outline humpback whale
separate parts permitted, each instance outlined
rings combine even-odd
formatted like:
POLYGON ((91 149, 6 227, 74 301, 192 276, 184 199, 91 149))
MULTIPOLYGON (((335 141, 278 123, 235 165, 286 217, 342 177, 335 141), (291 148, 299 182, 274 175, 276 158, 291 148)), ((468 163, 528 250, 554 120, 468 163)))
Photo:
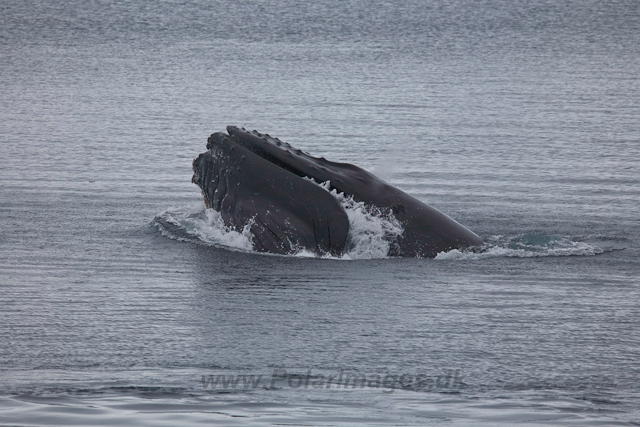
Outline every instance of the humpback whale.
POLYGON ((394 187, 361 168, 351 164, 332 162, 322 158, 313 157, 270 135, 228 125, 226 134, 218 131, 207 139, 207 151, 194 158, 192 182, 201 188, 206 207, 218 211, 226 225, 237 230, 249 225, 256 251, 280 254, 289 254, 303 248, 321 254, 342 255, 348 248, 349 219, 338 200, 317 183, 328 183, 328 189, 333 190, 388 215, 393 215, 404 230, 390 245, 389 256, 413 257, 434 257, 440 252, 476 246, 482 243, 480 237, 443 213, 394 187))

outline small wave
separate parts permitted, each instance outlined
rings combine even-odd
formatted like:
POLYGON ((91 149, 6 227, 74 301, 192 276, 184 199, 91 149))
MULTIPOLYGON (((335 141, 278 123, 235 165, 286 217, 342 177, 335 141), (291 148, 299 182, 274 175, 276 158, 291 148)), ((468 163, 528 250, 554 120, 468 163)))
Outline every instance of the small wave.
POLYGON ((613 246, 605 240, 598 242, 588 242, 581 238, 556 235, 548 235, 540 233, 530 233, 511 237, 499 235, 489 237, 481 247, 462 251, 457 249, 446 252, 441 252, 436 256, 435 260, 473 260, 497 257, 513 257, 524 258, 570 256, 593 256, 619 249, 613 246))
POLYGON ((253 236, 250 230, 251 222, 245 225, 241 231, 237 231, 225 225, 220 213, 212 209, 206 209, 202 201, 194 204, 170 208, 156 215, 153 222, 163 235, 172 239, 194 243, 199 243, 247 252, 254 251, 253 236))

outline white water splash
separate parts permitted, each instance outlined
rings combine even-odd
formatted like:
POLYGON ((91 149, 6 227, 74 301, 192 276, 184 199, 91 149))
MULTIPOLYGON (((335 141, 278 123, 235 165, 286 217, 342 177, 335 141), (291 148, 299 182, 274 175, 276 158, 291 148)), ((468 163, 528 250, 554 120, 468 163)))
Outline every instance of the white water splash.
MULTIPOLYGON (((467 250, 456 249, 438 254, 435 260, 477 260, 500 257, 513 257, 524 258, 570 256, 592 256, 625 248, 605 238, 587 239, 572 237, 531 233, 510 237, 498 235, 487 238, 481 247, 467 250)), ((336 257, 326 254, 318 254, 308 249, 298 249, 289 255, 294 257, 350 260, 387 258, 391 245, 403 232, 401 224, 391 215, 384 215, 379 209, 370 207, 330 188, 329 182, 318 184, 333 195, 346 212, 350 225, 345 252, 342 256, 336 257)), ((202 201, 188 205, 169 208, 155 216, 153 223, 163 235, 172 239, 213 246, 244 252, 254 252, 253 236, 250 230, 252 223, 247 224, 241 231, 236 231, 225 225, 220 214, 212 209, 206 209, 202 201)))
MULTIPOLYGON (((300 248, 289 255, 304 258, 317 258, 349 260, 383 258, 388 257, 390 246, 403 232, 401 224, 391 215, 385 215, 377 208, 367 206, 363 203, 354 201, 352 197, 347 197, 342 193, 329 189, 329 182, 320 184, 312 181, 335 197, 345 211, 349 221, 349 228, 345 253, 341 256, 335 257, 328 254, 318 254, 308 249, 300 248)), ((254 251, 253 238, 250 228, 252 223, 247 224, 240 233, 225 225, 220 214, 212 209, 206 209, 202 201, 194 204, 170 208, 156 215, 153 222, 163 235, 172 239, 228 248, 245 252, 254 251)))
POLYGON ((250 230, 252 222, 247 223, 240 232, 225 225, 220 213, 212 209, 206 209, 203 202, 170 208, 156 215, 153 222, 163 235, 172 239, 215 246, 219 246, 235 250, 248 252, 254 250, 253 236, 250 230))
POLYGON ((349 229, 345 254, 341 259, 363 259, 386 258, 392 243, 403 233, 402 224, 391 214, 385 214, 379 209, 354 200, 352 196, 347 196, 334 190, 330 190, 330 182, 318 183, 312 180, 311 181, 328 191, 340 204, 345 211, 349 221, 349 229))

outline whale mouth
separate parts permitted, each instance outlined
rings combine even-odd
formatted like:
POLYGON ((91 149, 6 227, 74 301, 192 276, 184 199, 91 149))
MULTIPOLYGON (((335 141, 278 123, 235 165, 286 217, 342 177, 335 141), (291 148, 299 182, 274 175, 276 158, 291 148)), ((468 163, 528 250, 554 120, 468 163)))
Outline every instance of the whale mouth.
POLYGON ((228 125, 227 133, 219 132, 212 134, 207 141, 207 151, 194 158, 192 182, 201 188, 206 206, 222 213, 224 220, 232 225, 244 224, 257 212, 260 219, 268 222, 269 226, 264 225, 264 250, 282 253, 283 239, 314 242, 303 245, 328 248, 333 252, 341 250, 330 236, 335 228, 342 235, 348 228, 348 223, 343 209, 330 193, 341 194, 385 214, 393 215, 406 231, 397 239, 399 256, 420 256, 435 257, 439 252, 482 244, 482 239, 474 233, 443 213, 381 180, 369 172, 353 164, 332 162, 322 158, 313 157, 270 135, 228 125), (322 236, 316 232, 320 223, 328 228, 322 236), (298 225, 292 228, 286 224, 292 219, 298 220, 298 225), (323 184, 322 189, 308 180, 323 184), (276 215, 281 221, 271 219, 270 215, 276 215), (268 230, 273 236, 265 237, 268 230))
POLYGON ((254 131, 228 126, 228 133, 216 132, 207 139, 207 151, 199 155, 193 162, 193 182, 201 188, 205 206, 221 213, 225 224, 237 230, 250 224, 258 250, 276 253, 289 253, 297 247, 306 248, 319 253, 341 254, 344 250, 349 228, 349 220, 343 207, 329 192, 304 178, 309 177, 320 181, 303 166, 307 163, 314 170, 316 161, 322 161, 307 155, 276 138, 254 131))

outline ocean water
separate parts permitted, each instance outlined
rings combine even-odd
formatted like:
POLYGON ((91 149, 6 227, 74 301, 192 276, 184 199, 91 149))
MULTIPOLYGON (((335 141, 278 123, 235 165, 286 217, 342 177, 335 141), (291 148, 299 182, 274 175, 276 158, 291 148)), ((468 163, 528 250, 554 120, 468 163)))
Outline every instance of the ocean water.
POLYGON ((79 0, 59 2, 0 2, 0 425, 339 425, 639 425, 640 417, 640 3, 634 0, 604 1, 318 1, 305 4, 288 0, 122 2, 79 0), (435 259, 386 258, 383 235, 395 225, 343 200, 352 220, 352 251, 340 259, 319 258, 307 253, 278 256, 254 254, 249 233, 223 227, 216 213, 204 209, 199 189, 191 183, 191 160, 205 150, 206 137, 230 124, 272 134, 313 155, 360 165, 467 226, 485 239, 483 251, 442 253, 435 259))

